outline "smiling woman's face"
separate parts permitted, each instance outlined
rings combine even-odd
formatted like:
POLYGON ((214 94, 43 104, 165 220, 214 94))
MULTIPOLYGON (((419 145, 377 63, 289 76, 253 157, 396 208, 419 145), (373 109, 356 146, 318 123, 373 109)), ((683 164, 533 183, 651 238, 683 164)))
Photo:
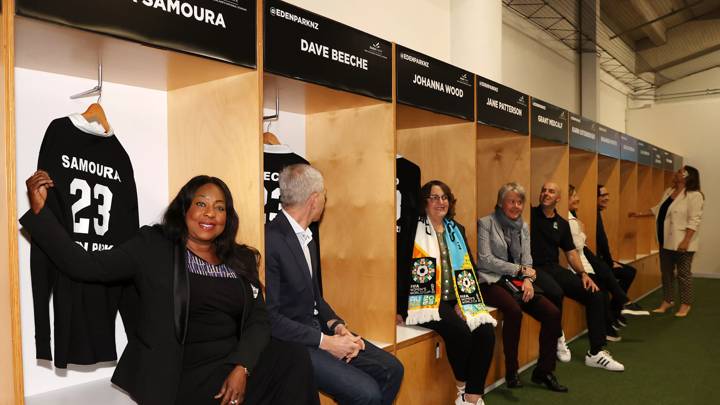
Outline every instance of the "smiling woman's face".
POLYGON ((211 243, 224 231, 226 220, 226 205, 224 193, 216 184, 209 183, 198 188, 186 213, 185 219, 188 232, 188 239, 196 243, 203 244, 211 243))

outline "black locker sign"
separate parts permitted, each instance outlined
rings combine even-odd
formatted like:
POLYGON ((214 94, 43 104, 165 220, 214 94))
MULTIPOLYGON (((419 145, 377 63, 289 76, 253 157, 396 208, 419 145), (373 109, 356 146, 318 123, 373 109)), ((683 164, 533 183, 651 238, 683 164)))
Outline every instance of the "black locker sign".
POLYGON ((601 125, 598 125, 598 153, 605 156, 616 158, 620 158, 620 148, 619 133, 609 128, 605 127, 601 125))
POLYGON ((664 165, 663 152, 661 149, 655 146, 651 146, 652 154, 652 164, 653 168, 660 169, 664 169, 664 165))
POLYGON ((620 136, 620 158, 623 160, 633 162, 638 162, 638 142, 636 139, 629 135, 621 133, 620 136))
POLYGON ((671 152, 663 150, 663 160, 664 170, 669 171, 674 171, 674 164, 673 155, 671 152))
POLYGON ((526 135, 529 133, 528 109, 529 105, 529 97, 525 94, 480 76, 476 76, 477 84, 476 88, 477 96, 477 121, 483 124, 492 126, 526 135))
POLYGON ((652 146, 646 142, 639 140, 637 141, 638 149, 638 163, 647 166, 652 166, 653 164, 652 146))
POLYGON ((472 121, 474 117, 473 82, 474 74, 399 45, 396 48, 396 73, 397 99, 399 103, 405 104, 461 118, 472 121))
POLYGON ((392 50, 390 42, 381 39, 348 26, 278 0, 267 0, 264 14, 264 65, 266 71, 288 77, 389 101, 392 99, 392 50))
POLYGON ((580 116, 576 114, 570 113, 569 116, 570 138, 569 142, 571 147, 592 152, 596 152, 597 148, 597 142, 596 138, 597 124, 591 120, 580 116))
POLYGON ((535 98, 532 98, 531 118, 532 122, 531 127, 531 136, 565 144, 568 144, 567 121, 567 111, 563 109, 535 98))
POLYGON ((118 37, 150 45, 189 53, 250 67, 256 67, 256 0, 61 0, 15 0, 18 14, 118 37))

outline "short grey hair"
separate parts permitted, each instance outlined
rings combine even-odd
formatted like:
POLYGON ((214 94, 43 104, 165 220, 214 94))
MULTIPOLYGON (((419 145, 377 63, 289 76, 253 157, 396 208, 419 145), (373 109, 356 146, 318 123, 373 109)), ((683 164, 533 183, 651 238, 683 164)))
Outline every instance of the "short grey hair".
POLYGON ((515 192, 520 196, 521 200, 524 204, 526 200, 526 191, 522 186, 515 182, 510 182, 501 186, 499 190, 498 190, 496 207, 501 207, 507 193, 511 192, 515 192))
POLYGON ((322 174, 316 169, 307 164, 295 164, 286 167, 282 170, 279 176, 280 198, 281 204, 285 207, 290 207, 305 203, 313 193, 321 193, 324 189, 324 182, 322 174))

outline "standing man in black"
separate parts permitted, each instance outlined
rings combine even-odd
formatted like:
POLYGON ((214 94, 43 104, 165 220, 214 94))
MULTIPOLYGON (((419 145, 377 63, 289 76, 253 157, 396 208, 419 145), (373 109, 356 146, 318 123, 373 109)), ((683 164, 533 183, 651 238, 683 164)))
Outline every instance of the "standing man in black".
MULTIPOLYGON (((597 221, 596 234, 597 256, 600 259, 610 268, 620 287, 626 295, 635 278, 637 271, 634 267, 615 261, 613 258, 610 250, 608 238, 605 231, 601 212, 607 208, 610 200, 610 195, 604 185, 598 185, 597 190, 597 221)), ((627 323, 623 315, 649 315, 648 311, 644 310, 636 303, 628 302, 620 308, 621 313, 617 315, 617 319, 623 326, 627 323)))
POLYGON ((403 366, 394 356, 350 332, 343 319, 338 316, 324 299, 319 290, 316 270, 320 260, 315 242, 308 226, 321 218, 325 203, 325 190, 322 174, 307 164, 294 164, 281 171, 279 181, 282 210, 265 228, 266 289, 267 305, 270 317, 273 337, 305 345, 312 361, 316 385, 343 405, 391 405, 399 390, 403 374, 403 366))
POLYGON ((556 208, 562 194, 557 183, 547 182, 542 187, 538 206, 531 208, 531 251, 534 267, 538 270, 536 283, 541 287, 547 297, 562 311, 563 295, 575 300, 585 305, 590 348, 585 357, 586 366, 603 368, 612 371, 624 371, 624 366, 615 360, 605 348, 606 342, 606 312, 605 299, 593 281, 584 270, 574 243, 568 221, 557 213, 556 208), (563 250, 570 265, 574 271, 569 270, 559 265, 559 249, 563 250))

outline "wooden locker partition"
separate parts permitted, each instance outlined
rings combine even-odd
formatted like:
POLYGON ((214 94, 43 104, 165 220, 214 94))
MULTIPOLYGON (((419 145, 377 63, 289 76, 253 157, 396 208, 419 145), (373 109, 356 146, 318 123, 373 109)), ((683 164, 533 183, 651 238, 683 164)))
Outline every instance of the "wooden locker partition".
POLYGON ((567 193, 569 181, 569 149, 567 145, 555 143, 536 138, 531 138, 531 170, 530 199, 530 205, 535 206, 538 204, 541 188, 544 183, 549 182, 557 183, 561 191, 561 197, 557 210, 563 217, 567 217, 568 208, 567 199, 567 193))
MULTIPOLYGON (((576 149, 570 147, 569 172, 569 184, 575 185, 580 201, 577 216, 584 226, 584 232, 586 235, 586 245, 595 252, 595 237, 597 202, 596 193, 598 181, 598 156, 594 153, 576 149)), ((565 188, 562 195, 565 200, 569 202, 569 188, 565 188)), ((561 216, 567 218, 569 212, 560 212, 561 216)))
POLYGON ((457 200, 455 219, 465 227, 470 251, 476 255, 477 238, 476 219, 476 189, 475 123, 403 105, 397 105, 397 153, 405 157, 419 166, 421 170, 421 184, 434 179, 440 180, 449 185, 457 200))
MULTIPOLYGON (((620 248, 620 207, 622 203, 620 188, 620 161, 614 158, 603 156, 598 156, 598 180, 597 184, 603 184, 610 195, 608 207, 602 213, 603 219, 603 223, 608 239, 611 252, 616 256, 620 248)), ((595 200, 597 203, 597 188, 595 191, 595 200)))
POLYGON ((530 196, 530 187, 531 183, 530 174, 530 137, 488 126, 477 124, 477 215, 481 218, 493 212, 497 201, 497 192, 502 185, 509 182, 515 182, 526 188, 526 202, 523 217, 525 221, 529 222, 529 211, 531 203, 530 196))
MULTIPOLYGON (((659 203, 662 197, 663 193, 666 188, 665 181, 665 171, 661 169, 652 168, 652 198, 651 207, 659 203)), ((655 252, 659 249, 657 237, 655 237, 651 239, 652 241, 652 245, 651 252, 655 252)), ((653 235, 655 235, 655 220, 653 216, 653 235)))
POLYGON ((619 249, 612 251, 617 256, 616 260, 627 261, 632 261, 636 260, 638 241, 638 222, 636 218, 631 218, 627 215, 631 212, 635 211, 638 204, 638 166, 636 163, 627 161, 620 161, 620 192, 617 198, 619 201, 619 249))
POLYGON ((395 267, 395 171, 394 110, 391 103, 287 79, 279 79, 281 102, 287 106, 296 105, 306 118, 306 156, 313 166, 323 173, 327 195, 327 201, 320 229, 324 297, 347 322, 350 328, 382 347, 392 346, 395 341, 396 276, 395 267))
MULTIPOLYGON (((647 211, 657 203, 653 194, 653 168, 642 165, 638 165, 637 198, 637 205, 635 211, 638 212, 647 211)), ((654 217, 642 217, 636 219, 638 231, 637 236, 637 249, 636 253, 638 258, 642 256, 650 254, 656 244, 655 239, 655 221, 654 217)))

